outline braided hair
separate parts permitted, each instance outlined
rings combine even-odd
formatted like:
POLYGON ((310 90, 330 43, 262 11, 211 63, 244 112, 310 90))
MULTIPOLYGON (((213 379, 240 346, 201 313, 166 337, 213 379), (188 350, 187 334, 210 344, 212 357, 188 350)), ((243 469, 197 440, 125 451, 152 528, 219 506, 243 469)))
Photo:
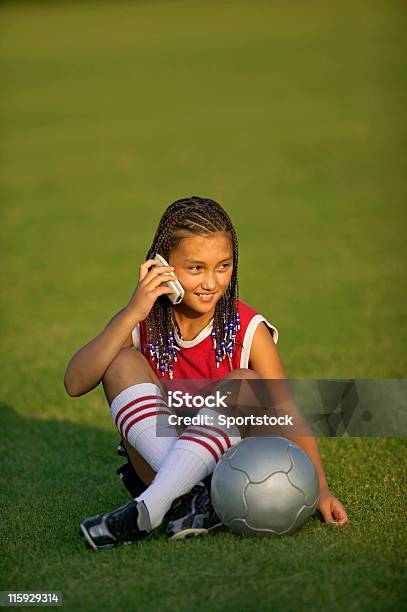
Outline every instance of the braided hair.
MULTIPOLYGON (((170 252, 177 247, 182 238, 216 232, 226 232, 231 240, 233 251, 233 267, 231 280, 227 289, 216 305, 211 336, 217 368, 223 359, 228 358, 230 370, 232 367, 232 359, 235 343, 235 336, 240 327, 240 322, 237 308, 238 302, 238 281, 237 277, 238 257, 238 243, 236 234, 229 216, 221 206, 214 200, 194 196, 174 201, 165 211, 160 221, 152 244, 147 255, 147 259, 152 258, 159 252, 168 262, 170 252)), ((177 362, 177 347, 174 340, 175 322, 172 313, 172 305, 165 295, 161 295, 155 302, 146 320, 147 334, 147 348, 157 367, 163 376, 168 372, 169 378, 173 377, 172 361, 177 362)))

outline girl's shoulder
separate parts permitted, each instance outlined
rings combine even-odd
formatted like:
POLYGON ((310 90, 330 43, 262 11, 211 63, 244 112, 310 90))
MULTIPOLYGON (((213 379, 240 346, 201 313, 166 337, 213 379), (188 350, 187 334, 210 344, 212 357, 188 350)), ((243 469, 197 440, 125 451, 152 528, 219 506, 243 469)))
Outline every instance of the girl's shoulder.
POLYGON ((271 323, 269 321, 267 317, 260 313, 254 308, 243 301, 239 299, 238 306, 238 310, 241 324, 241 328, 244 332, 248 331, 251 336, 254 332, 258 325, 263 321, 269 329, 275 343, 277 343, 278 339, 278 331, 276 327, 271 323))
POLYGON ((268 326, 274 330, 276 335, 278 335, 276 328, 268 322, 267 318, 261 314, 255 309, 243 301, 239 299, 238 306, 238 310, 240 318, 241 326, 244 330, 248 326, 255 328, 260 322, 264 321, 268 326))
POLYGON ((273 324, 269 322, 267 318, 261 314, 255 309, 239 299, 238 309, 240 320, 240 330, 238 335, 239 343, 241 343, 238 368, 249 368, 251 347, 255 332, 258 327, 261 323, 264 323, 270 333, 275 344, 277 344, 279 334, 277 329, 273 324))

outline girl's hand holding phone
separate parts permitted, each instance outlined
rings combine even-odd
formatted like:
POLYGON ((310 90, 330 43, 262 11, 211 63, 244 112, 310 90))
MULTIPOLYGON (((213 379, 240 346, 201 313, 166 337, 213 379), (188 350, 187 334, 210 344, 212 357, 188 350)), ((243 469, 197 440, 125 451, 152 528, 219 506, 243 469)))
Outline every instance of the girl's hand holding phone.
POLYGON ((138 322, 145 319, 151 310, 157 298, 162 295, 175 293, 175 291, 162 283, 175 279, 174 267, 157 265, 157 260, 153 259, 148 259, 139 267, 139 278, 137 286, 132 295, 126 308, 132 315, 136 317, 138 322), (171 277, 167 276, 171 273, 171 277))

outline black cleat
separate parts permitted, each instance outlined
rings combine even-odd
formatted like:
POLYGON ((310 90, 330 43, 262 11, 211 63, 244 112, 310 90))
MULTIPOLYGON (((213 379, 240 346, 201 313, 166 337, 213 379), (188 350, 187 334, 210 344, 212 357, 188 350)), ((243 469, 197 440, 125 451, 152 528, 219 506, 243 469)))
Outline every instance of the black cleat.
POLYGON ((125 487, 133 499, 139 496, 148 487, 140 478, 134 469, 122 439, 121 438, 116 451, 116 455, 127 458, 127 463, 119 467, 116 471, 116 473, 122 481, 125 487))
POLYGON ((116 450, 116 455, 124 457, 129 458, 127 451, 122 439, 120 439, 120 441, 116 450))
POLYGON ((135 471, 130 461, 129 462, 119 467, 116 472, 125 487, 130 494, 132 499, 133 499, 139 496, 146 490, 147 486, 140 478, 135 471))
POLYGON ((166 516, 167 520, 166 532, 168 537, 175 539, 184 539, 207 533, 222 524, 211 504, 207 488, 204 483, 199 483, 193 487, 191 491, 175 500, 166 516))
POLYGON ((148 537, 152 532, 149 514, 144 502, 132 500, 124 505, 109 513, 88 518, 83 521, 80 526, 80 535, 84 537, 87 544, 95 550, 99 549, 116 547, 119 544, 130 544, 144 538, 148 537))

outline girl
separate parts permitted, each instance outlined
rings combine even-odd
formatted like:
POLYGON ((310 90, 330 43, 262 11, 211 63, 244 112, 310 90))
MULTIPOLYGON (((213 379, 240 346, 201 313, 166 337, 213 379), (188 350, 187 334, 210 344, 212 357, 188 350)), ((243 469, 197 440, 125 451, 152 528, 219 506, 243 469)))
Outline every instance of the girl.
MULTIPOLYGON (((224 452, 249 432, 240 429, 202 425, 188 427, 179 437, 171 425, 162 382, 173 379, 211 379, 226 384, 233 379, 286 379, 275 344, 278 338, 277 329, 253 309, 238 299, 238 242, 230 218, 220 205, 209 199, 192 197, 178 200, 169 206, 162 217, 146 261, 140 267, 138 284, 127 305, 115 315, 103 331, 74 355, 66 370, 64 382, 69 396, 80 396, 97 386, 101 380, 113 419, 134 466, 145 483, 151 483, 130 502, 111 512, 86 519, 81 523, 81 533, 92 548, 97 549, 135 541, 146 537, 161 523, 175 500, 174 516, 170 517, 169 534, 177 537, 207 531, 211 522, 210 505, 203 479, 210 475, 224 452), (184 290, 183 300, 174 306, 168 296, 175 293, 166 282, 178 279, 184 290), (158 265, 154 257, 158 252, 170 265, 158 265)), ((311 433, 302 437, 285 435, 303 447, 315 465, 320 480, 320 496, 317 507, 326 522, 344 525, 349 521, 344 507, 329 491, 315 440, 311 433)), ((210 407, 199 410, 200 417, 211 419, 217 414, 210 407)))

